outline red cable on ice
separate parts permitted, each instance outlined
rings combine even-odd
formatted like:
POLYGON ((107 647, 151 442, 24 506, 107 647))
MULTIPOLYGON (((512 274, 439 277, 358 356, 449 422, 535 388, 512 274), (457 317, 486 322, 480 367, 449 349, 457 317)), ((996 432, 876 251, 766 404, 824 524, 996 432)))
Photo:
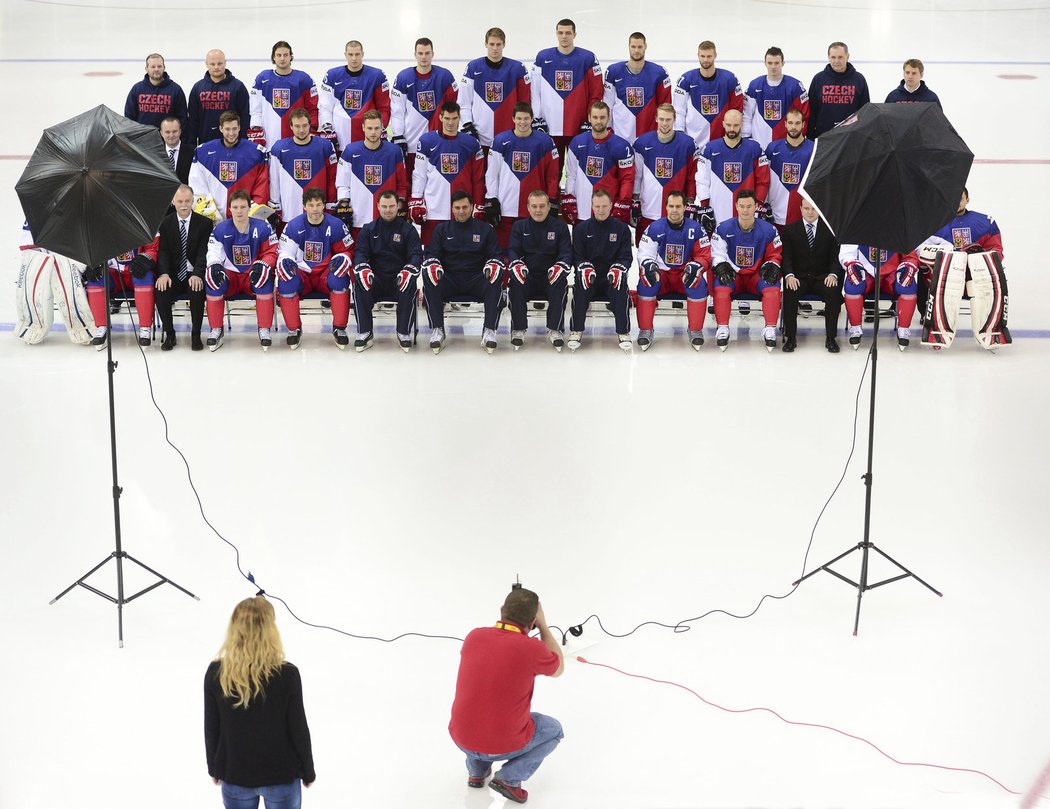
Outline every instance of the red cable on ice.
POLYGON ((991 781, 1009 794, 1018 795, 1023 794, 1009 788, 990 775, 979 770, 920 762, 906 762, 898 760, 881 749, 869 740, 827 725, 789 720, 770 708, 758 707, 739 709, 727 708, 710 701, 687 686, 678 683, 624 671, 610 665, 590 661, 578 655, 575 660, 588 665, 607 669, 627 677, 675 687, 685 691, 711 707, 734 714, 762 711, 769 713, 787 724, 828 730, 866 744, 897 765, 926 767, 957 772, 971 773, 982 776, 991 781))

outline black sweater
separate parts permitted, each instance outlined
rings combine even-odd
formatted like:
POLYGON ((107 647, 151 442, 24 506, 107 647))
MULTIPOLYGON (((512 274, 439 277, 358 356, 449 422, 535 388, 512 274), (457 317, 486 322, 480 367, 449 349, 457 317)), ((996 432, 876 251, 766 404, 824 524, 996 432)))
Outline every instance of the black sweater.
POLYGON ((298 669, 290 663, 284 663, 279 671, 266 683, 263 695, 252 700, 247 709, 233 707, 235 700, 224 696, 218 681, 219 663, 214 660, 207 669, 204 684, 204 714, 206 754, 209 774, 214 778, 238 786, 257 787, 291 783, 297 779, 310 784, 316 779, 312 756, 310 735, 303 704, 301 679, 298 669))
POLYGON ((810 115, 807 136, 813 140, 869 103, 869 92, 864 76, 858 72, 852 64, 848 62, 844 73, 836 73, 829 64, 819 73, 814 76, 809 88, 810 115))

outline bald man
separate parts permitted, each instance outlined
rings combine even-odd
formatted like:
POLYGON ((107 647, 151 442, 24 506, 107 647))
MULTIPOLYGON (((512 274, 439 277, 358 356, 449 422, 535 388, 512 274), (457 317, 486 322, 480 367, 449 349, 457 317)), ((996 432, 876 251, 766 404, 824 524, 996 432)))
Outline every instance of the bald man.
POLYGON ((226 68, 226 56, 222 50, 214 49, 206 54, 206 75, 192 87, 188 100, 188 119, 184 141, 194 147, 219 137, 219 118, 224 111, 235 111, 240 117, 242 131, 246 129, 250 122, 249 93, 245 85, 226 68))
POLYGON ((731 108, 723 117, 724 135, 708 143, 703 149, 697 163, 695 204, 700 210, 712 208, 714 222, 719 223, 736 216, 735 204, 738 193, 746 188, 754 191, 758 202, 757 215, 768 220, 771 216, 767 202, 770 179, 769 162, 759 144, 750 138, 742 138, 743 117, 740 111, 731 108))

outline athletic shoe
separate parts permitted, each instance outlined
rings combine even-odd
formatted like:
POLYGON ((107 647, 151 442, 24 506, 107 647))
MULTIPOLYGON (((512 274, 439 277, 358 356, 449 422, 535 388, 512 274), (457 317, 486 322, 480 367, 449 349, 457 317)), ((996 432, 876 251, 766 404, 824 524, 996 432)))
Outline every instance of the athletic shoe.
POLYGON ((432 351, 437 354, 442 350, 445 339, 445 334, 444 329, 439 327, 432 329, 429 344, 432 351))
POLYGON ((412 339, 411 335, 398 333, 397 336, 399 346, 406 354, 410 351, 412 344, 412 339))
POLYGON ((492 354, 497 347, 496 335, 493 329, 484 328, 481 340, 481 345, 487 353, 492 354))
POLYGON ((564 345, 564 336, 562 332, 557 330, 549 330, 547 332, 547 338, 554 348, 560 353, 564 345))
POLYGON ((222 346, 224 337, 224 328, 218 328, 216 329, 211 329, 207 340, 207 344, 209 351, 213 352, 217 350, 222 346))
POLYGON ((494 778, 489 784, 489 788, 506 798, 517 803, 526 803, 528 796, 527 791, 519 786, 510 786, 498 778, 494 778))
POLYGON ((492 774, 492 769, 490 765, 482 776, 469 776, 468 779, 467 786, 473 788, 483 788, 485 784, 485 780, 492 774))
POLYGON ((366 333, 368 334, 358 333, 356 336, 354 344, 355 350, 359 353, 364 352, 374 344, 374 337, 372 332, 366 333))
POLYGON ((582 344, 582 332, 578 331, 571 331, 567 342, 567 346, 571 352, 574 352, 580 348, 582 344))
POLYGON ((152 339, 152 330, 148 327, 140 327, 138 335, 138 341, 140 346, 147 347, 151 345, 152 339))
POLYGON ((859 347, 863 332, 862 326, 851 326, 849 332, 849 345, 856 351, 859 347))
POLYGON ((511 332, 511 343, 515 350, 520 349, 524 344, 524 340, 526 332, 522 330, 517 330, 511 332))
POLYGON ((730 338, 730 334, 728 326, 718 326, 716 329, 716 345, 723 351, 727 350, 730 338))
POLYGON ((286 339, 287 344, 293 350, 297 349, 300 345, 302 334, 302 328, 290 330, 286 339))
POLYGON ((625 352, 629 353, 633 351, 633 343, 629 334, 618 334, 617 336, 619 348, 625 352))
POLYGON ((640 330, 638 334, 637 341, 638 345, 643 351, 643 352, 648 350, 652 343, 654 335, 654 331, 651 328, 646 330, 640 330))
POLYGON ((703 331, 699 330, 689 330, 688 335, 691 346, 698 352, 704 343, 703 331))
POLYGON ((272 339, 270 329, 266 328, 261 328, 258 330, 260 343, 264 351, 268 349, 272 344, 272 339))
POLYGON ((738 312, 740 316, 746 316, 750 314, 751 309, 750 302, 746 301, 739 301, 738 304, 738 312))
POLYGON ((897 330, 897 341, 899 350, 903 352, 909 345, 910 341, 910 328, 900 327, 897 330))
POLYGON ((337 346, 340 350, 344 350, 349 343, 349 338, 345 328, 334 327, 333 330, 333 337, 337 346))
POLYGON ((775 349, 777 344, 776 331, 775 327, 765 326, 763 329, 763 337, 765 345, 768 351, 771 352, 775 349))
POLYGON ((106 326, 97 326, 91 341, 91 345, 95 346, 98 351, 103 350, 106 346, 108 335, 108 330, 106 326))

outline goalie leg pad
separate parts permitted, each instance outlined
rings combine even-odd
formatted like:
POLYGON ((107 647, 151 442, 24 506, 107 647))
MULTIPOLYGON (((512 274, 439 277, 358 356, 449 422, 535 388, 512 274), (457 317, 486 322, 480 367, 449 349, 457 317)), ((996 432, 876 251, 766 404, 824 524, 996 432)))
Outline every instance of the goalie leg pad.
MULTIPOLYGON (((67 326, 67 333, 71 341, 85 346, 91 342, 95 322, 90 312, 82 278, 83 265, 62 256, 52 256, 54 270, 51 276, 52 295, 67 326)), ((149 314, 152 319, 152 300, 149 314)))
POLYGON ((954 340, 956 321, 965 286, 965 280, 967 265, 967 253, 940 251, 935 258, 931 274, 930 294, 927 303, 921 343, 925 345, 949 347, 954 340))
POLYGON ((17 308, 16 335, 27 344, 36 344, 42 341, 48 333, 53 321, 53 294, 50 276, 54 269, 50 255, 37 250, 24 250, 21 257, 22 261, 17 284, 17 308))
POLYGON ((984 348, 988 349, 1013 342, 1007 327, 1008 292, 1005 274, 999 253, 991 252, 967 255, 968 268, 971 276, 971 313, 975 340, 984 348))

